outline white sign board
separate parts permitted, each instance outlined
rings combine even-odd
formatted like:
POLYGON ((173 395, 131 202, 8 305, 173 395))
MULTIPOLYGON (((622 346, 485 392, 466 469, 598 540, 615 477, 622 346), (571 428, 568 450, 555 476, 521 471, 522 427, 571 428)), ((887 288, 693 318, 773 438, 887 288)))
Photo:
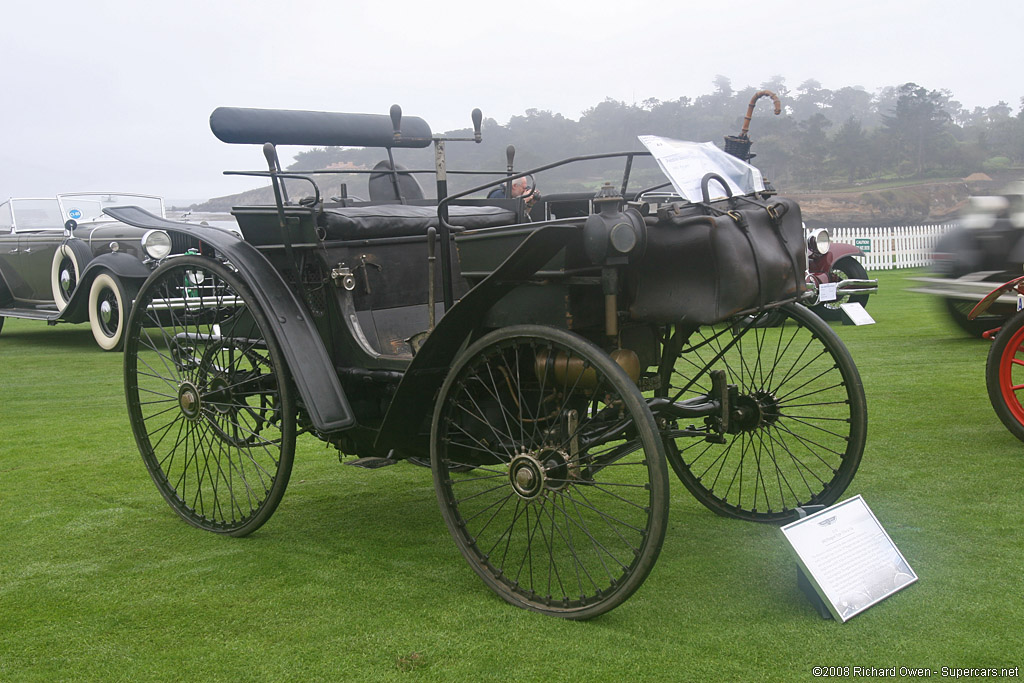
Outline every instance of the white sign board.
POLYGON ((913 582, 918 578, 862 498, 858 495, 781 528, 796 555, 800 566, 835 619, 844 622, 913 582))
POLYGON ((835 301, 837 298, 838 283, 824 283, 819 286, 818 295, 819 302, 828 302, 835 301))
POLYGON ((855 303, 846 303, 840 304, 840 308, 852 325, 866 325, 876 323, 870 315, 864 308, 862 304, 854 302, 855 303))

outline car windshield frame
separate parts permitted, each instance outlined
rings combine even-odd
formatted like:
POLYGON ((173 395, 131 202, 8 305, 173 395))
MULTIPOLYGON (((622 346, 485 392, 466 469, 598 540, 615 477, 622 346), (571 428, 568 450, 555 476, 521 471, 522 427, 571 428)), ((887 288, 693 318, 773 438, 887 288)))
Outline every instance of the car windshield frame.
POLYGON ((86 193, 65 193, 56 195, 63 220, 72 219, 78 222, 92 222, 106 220, 113 220, 103 213, 103 208, 118 206, 137 206, 162 218, 166 218, 164 200, 160 196, 131 193, 109 192, 90 192, 86 193))
POLYGON ((10 198, 5 204, 9 204, 11 215, 11 232, 62 231, 65 227, 59 202, 54 198, 10 198))

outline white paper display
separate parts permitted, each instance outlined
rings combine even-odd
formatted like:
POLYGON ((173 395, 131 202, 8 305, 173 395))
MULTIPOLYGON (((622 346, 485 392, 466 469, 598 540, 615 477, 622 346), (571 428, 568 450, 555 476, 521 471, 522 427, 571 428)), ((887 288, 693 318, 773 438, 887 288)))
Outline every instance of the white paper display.
MULTIPOLYGON (((672 184, 676 192, 683 198, 692 202, 702 202, 701 180, 708 173, 716 173, 727 181, 734 196, 764 191, 765 187, 761 172, 751 165, 721 150, 713 142, 697 143, 656 136, 643 135, 638 138, 648 149, 672 184)), ((709 186, 709 199, 723 198, 727 195, 718 182, 710 181, 709 186)))

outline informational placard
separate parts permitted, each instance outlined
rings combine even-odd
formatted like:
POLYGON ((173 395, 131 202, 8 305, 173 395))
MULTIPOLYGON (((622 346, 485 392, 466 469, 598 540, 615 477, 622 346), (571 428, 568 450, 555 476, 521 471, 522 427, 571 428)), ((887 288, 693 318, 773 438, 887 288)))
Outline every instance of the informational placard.
POLYGON ((862 304, 854 302, 840 304, 840 308, 844 315, 844 323, 848 320, 848 324, 857 325, 867 325, 876 323, 870 315, 864 308, 862 304))
POLYGON ((819 286, 818 293, 818 298, 820 302, 828 302, 835 301, 837 298, 838 283, 824 283, 819 286))
POLYGON ((802 570, 835 619, 844 622, 917 580, 916 575, 861 496, 856 496, 785 526, 781 530, 793 549, 802 570))
POLYGON ((871 253, 872 249, 872 242, 871 238, 855 238, 855 246, 866 254, 871 253))

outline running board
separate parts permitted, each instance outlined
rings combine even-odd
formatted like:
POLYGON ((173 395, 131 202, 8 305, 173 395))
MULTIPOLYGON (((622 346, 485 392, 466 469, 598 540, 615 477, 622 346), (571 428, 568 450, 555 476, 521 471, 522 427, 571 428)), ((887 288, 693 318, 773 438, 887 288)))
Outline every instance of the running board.
POLYGON ((0 317, 5 317, 37 320, 56 321, 60 316, 62 312, 54 310, 37 310, 17 308, 11 309, 0 309, 0 317))

